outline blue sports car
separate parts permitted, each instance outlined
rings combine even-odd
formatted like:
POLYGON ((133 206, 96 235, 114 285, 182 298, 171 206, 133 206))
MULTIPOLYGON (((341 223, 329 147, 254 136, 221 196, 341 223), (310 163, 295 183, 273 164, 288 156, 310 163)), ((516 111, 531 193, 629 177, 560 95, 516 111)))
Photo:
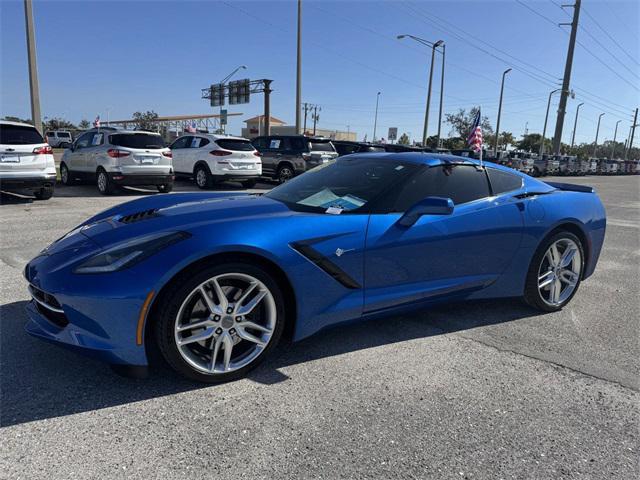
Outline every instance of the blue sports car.
POLYGON ((157 347, 169 365, 184 376, 203 382, 225 381, 243 376, 271 351, 285 332, 297 341, 337 322, 393 314, 439 302, 521 296, 530 306, 546 312, 563 308, 576 293, 581 281, 593 274, 605 237, 605 208, 591 187, 542 182, 507 168, 453 156, 418 153, 364 153, 337 158, 262 195, 206 192, 161 195, 134 200, 97 214, 46 248, 24 268, 33 301, 27 305, 30 320, 26 327, 29 334, 98 358, 134 374, 145 372, 150 350, 157 347))

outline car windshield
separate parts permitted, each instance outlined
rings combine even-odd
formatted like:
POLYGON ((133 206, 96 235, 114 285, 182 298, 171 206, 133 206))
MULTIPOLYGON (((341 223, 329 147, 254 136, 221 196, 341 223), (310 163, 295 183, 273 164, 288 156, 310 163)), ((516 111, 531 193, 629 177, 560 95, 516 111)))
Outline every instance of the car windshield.
POLYGON ((9 145, 28 145, 45 143, 39 132, 33 127, 4 124, 0 124, 0 144, 9 145))
POLYGON ((160 135, 141 133, 125 133, 123 134, 115 134, 110 136, 110 142, 112 145, 130 148, 149 149, 149 148, 156 149, 165 147, 164 141, 160 135))
POLYGON ((312 151, 313 151, 335 152, 335 150, 331 142, 327 141, 310 141, 309 147, 311 152, 312 151))
POLYGON ((270 191, 265 196, 282 202, 295 210, 334 213, 341 213, 345 211, 366 211, 369 203, 420 168, 420 164, 391 160, 374 159, 370 157, 343 157, 315 168, 270 191))

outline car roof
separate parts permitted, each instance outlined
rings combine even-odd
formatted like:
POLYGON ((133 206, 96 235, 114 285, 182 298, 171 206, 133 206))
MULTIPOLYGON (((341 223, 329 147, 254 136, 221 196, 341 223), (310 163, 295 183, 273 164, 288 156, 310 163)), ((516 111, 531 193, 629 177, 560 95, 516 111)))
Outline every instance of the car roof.
POLYGON ((224 135, 209 133, 205 133, 199 132, 189 133, 187 132, 177 137, 180 138, 187 136, 200 136, 209 138, 215 141, 220 140, 226 139, 233 140, 250 141, 246 138, 237 136, 224 135))
POLYGON ((24 126, 28 127, 35 128, 34 125, 28 123, 11 121, 7 120, 0 120, 0 124, 10 125, 19 126, 24 126))

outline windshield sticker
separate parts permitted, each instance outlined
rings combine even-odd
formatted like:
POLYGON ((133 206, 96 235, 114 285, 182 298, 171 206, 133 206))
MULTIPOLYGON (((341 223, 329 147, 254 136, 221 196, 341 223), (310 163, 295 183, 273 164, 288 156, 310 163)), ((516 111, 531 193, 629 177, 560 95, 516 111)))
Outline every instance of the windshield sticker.
POLYGON ((304 205, 318 207, 327 208, 336 207, 342 210, 352 210, 360 207, 366 203, 364 200, 349 194, 340 197, 335 194, 329 189, 326 188, 321 191, 314 194, 296 203, 304 205))
POLYGON ((342 213, 343 209, 339 207, 332 207, 334 206, 327 208, 325 213, 330 214, 337 215, 342 213))

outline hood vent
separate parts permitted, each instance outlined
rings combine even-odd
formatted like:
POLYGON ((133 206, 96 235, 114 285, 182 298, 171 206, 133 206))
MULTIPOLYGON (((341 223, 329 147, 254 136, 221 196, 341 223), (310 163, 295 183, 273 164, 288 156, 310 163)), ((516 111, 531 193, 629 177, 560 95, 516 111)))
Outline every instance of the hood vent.
POLYGON ((158 209, 151 209, 126 215, 119 218, 118 221, 122 223, 128 224, 156 217, 158 216, 158 209))

